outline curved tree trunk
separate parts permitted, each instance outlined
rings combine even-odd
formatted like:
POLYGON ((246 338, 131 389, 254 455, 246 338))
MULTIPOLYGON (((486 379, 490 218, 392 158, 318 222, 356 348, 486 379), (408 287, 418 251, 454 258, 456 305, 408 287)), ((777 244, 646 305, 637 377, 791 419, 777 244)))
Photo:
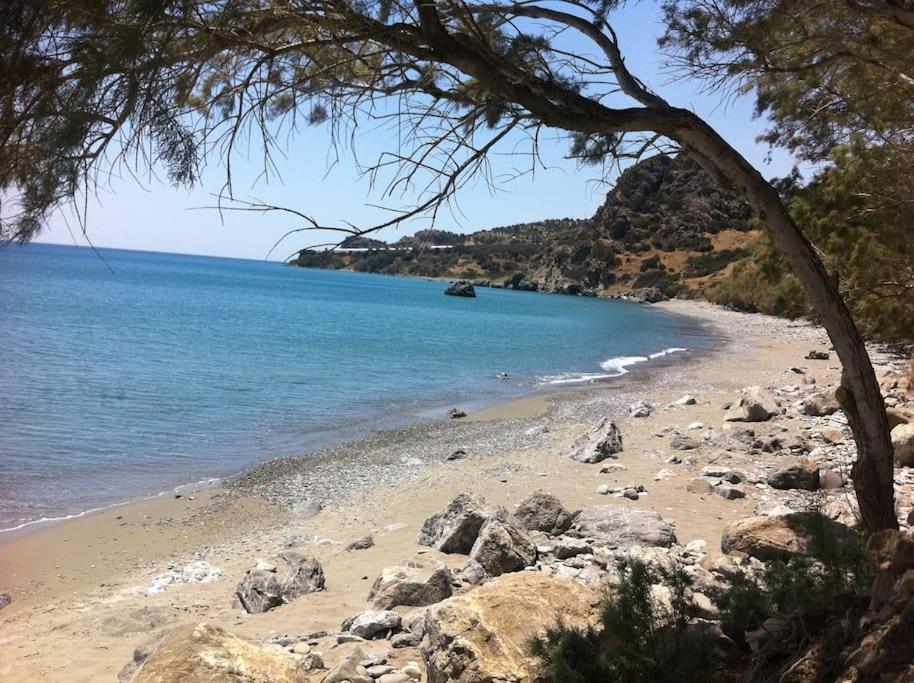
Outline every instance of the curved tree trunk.
POLYGON ((836 396, 849 421, 857 447, 857 459, 851 471, 864 526, 871 532, 898 526, 894 505, 893 476, 893 455, 884 403, 875 373, 862 338, 835 282, 811 245, 794 222, 776 191, 747 160, 700 118, 685 110, 676 110, 681 123, 675 126, 671 136, 686 147, 719 182, 734 188, 751 203, 791 266, 826 329, 842 365, 841 381, 836 396))

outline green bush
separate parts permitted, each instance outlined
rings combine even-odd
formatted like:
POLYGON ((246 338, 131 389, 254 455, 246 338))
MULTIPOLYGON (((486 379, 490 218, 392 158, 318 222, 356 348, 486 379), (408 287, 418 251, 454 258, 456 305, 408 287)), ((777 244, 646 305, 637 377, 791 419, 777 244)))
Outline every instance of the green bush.
POLYGON ((714 645, 705 630, 688 628, 696 613, 690 597, 691 579, 680 567, 656 568, 635 559, 619 564, 620 584, 607 594, 602 606, 599 628, 575 629, 560 624, 548 630, 545 638, 532 640, 531 651, 539 660, 541 678, 552 683, 594 683, 648 681, 654 683, 715 680, 714 645), (669 596, 668 602, 657 599, 652 589, 657 583, 665 587, 669 596))
POLYGON ((684 273, 686 277, 702 277, 722 270, 732 263, 746 257, 749 252, 744 249, 733 249, 731 250, 723 250, 690 256, 687 261, 685 266, 684 273))

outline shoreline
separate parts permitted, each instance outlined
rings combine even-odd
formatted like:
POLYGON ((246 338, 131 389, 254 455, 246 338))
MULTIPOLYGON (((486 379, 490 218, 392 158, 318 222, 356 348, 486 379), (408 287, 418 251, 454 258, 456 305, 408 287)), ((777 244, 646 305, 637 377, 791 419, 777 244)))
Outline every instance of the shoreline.
MULTIPOLYGON (((666 349, 642 357, 642 361, 620 367, 617 374, 589 372, 569 373, 571 377, 550 382, 543 381, 549 375, 541 376, 536 384, 516 384, 513 396, 492 395, 464 401, 438 403, 425 409, 400 413, 380 426, 337 425, 334 429, 321 431, 333 433, 317 445, 292 454, 253 462, 233 472, 178 483, 155 493, 141 493, 125 499, 101 504, 92 508, 24 521, 18 520, 13 526, 0 528, 0 547, 14 539, 108 511, 167 498, 180 494, 191 494, 212 488, 221 489, 229 482, 239 479, 275 461, 288 461, 314 457, 321 458, 340 449, 352 449, 378 435, 399 435, 402 430, 420 429, 434 425, 441 421, 450 407, 465 409, 468 415, 463 421, 469 422, 534 416, 524 411, 542 412, 551 400, 563 394, 610 386, 623 378, 633 379, 672 366, 685 365, 693 361, 700 350, 712 355, 718 345, 728 343, 724 331, 708 326, 706 320, 683 313, 677 306, 665 307, 654 303, 656 308, 694 323, 706 345, 699 349, 686 348, 666 349)), ((624 357, 610 357, 606 362, 619 360, 624 357)), ((416 276, 390 276, 430 279, 416 276)))
MULTIPOLYGON (((134 504, 81 518, 0 544, 0 592, 10 592, 14 601, 0 612, 1 676, 13 680, 110 681, 130 659, 133 649, 164 628, 207 620, 260 643, 283 634, 336 633, 342 620, 366 609, 368 589, 382 568, 421 558, 459 567, 464 558, 418 547, 415 540, 425 517, 443 508, 457 493, 468 491, 509 509, 537 488, 557 495, 570 510, 608 503, 655 510, 674 523, 679 544, 704 540, 710 558, 718 557, 721 532, 727 523, 774 509, 783 498, 748 484, 748 496, 737 501, 688 491, 685 484, 718 457, 709 445, 682 454, 679 464, 671 464, 670 433, 687 433, 696 422, 721 430, 722 404, 747 385, 782 387, 798 380, 790 368, 801 364, 820 387, 832 386, 837 377, 837 363, 801 360, 807 351, 829 349, 823 331, 808 324, 737 313, 695 302, 671 302, 660 307, 702 318, 724 333, 720 346, 693 362, 631 373, 605 385, 590 385, 525 403, 515 414, 503 407, 465 419, 414 426, 328 450, 322 457, 274 460, 204 493, 134 504), (294 547, 319 558, 327 577, 327 591, 310 594, 265 614, 248 614, 231 603, 238 580, 257 560, 294 547), (616 461, 626 469, 600 474, 601 466, 578 463, 567 457, 572 442, 606 415, 619 422, 625 448, 616 461), (613 487, 643 485, 648 492, 635 502, 596 492, 602 483, 613 487), (204 562, 219 574, 202 583, 185 574, 190 563, 204 562), (636 420, 628 415, 628 406, 644 399, 658 407, 651 417, 636 420), (376 544, 367 550, 346 553, 346 544, 370 533, 376 544), (148 588, 162 576, 175 578, 161 593, 148 588), (695 405, 674 405, 684 393, 696 396, 695 405), (464 449, 465 457, 447 460, 454 449, 464 449)), ((763 428, 815 434, 826 425, 841 425, 830 418, 799 418, 793 410, 763 428)), ((764 453, 733 465, 762 472, 778 460, 764 453)), ((844 490, 819 492, 825 506, 841 503, 844 490)), ((390 651, 391 663, 419 657, 410 648, 390 651)), ((322 651, 331 665, 342 650, 330 647, 322 651)))

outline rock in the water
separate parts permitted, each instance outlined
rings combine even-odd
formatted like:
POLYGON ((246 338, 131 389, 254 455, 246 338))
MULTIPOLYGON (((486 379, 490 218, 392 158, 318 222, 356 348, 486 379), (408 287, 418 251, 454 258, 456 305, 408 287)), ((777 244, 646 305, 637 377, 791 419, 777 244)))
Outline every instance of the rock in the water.
POLYGON ((132 662, 119 678, 123 681, 133 683, 185 683, 189 681, 223 683, 307 683, 309 679, 295 657, 280 647, 256 645, 216 626, 205 624, 194 626, 184 626, 171 631, 155 646, 144 652, 138 650, 132 662))
POLYGON ((316 558, 292 551, 288 551, 279 555, 275 562, 268 563, 265 568, 255 567, 249 570, 238 586, 236 594, 244 609, 250 613, 262 613, 289 602, 304 594, 323 590, 325 582, 322 566, 316 558))
POLYGON ((593 539, 600 544, 623 549, 636 545, 670 547, 676 540, 673 525, 663 519, 659 513, 651 510, 637 509, 608 505, 601 505, 585 509, 577 515, 568 535, 593 539))
POLYGON ((488 576, 500 576, 501 574, 519 571, 536 562, 536 546, 523 530, 515 525, 504 514, 491 517, 483 526, 469 555, 471 561, 478 563, 484 570, 488 576))
POLYGON ((519 502, 514 510, 514 517, 523 528, 530 530, 541 531, 550 535, 561 534, 569 528, 572 522, 572 514, 566 510, 558 498, 550 494, 540 491, 535 491, 519 502))
POLYGON ((491 510, 481 498, 469 493, 461 493, 453 499, 444 510, 433 515, 426 519, 420 532, 418 540, 418 544, 433 547, 445 553, 468 553, 474 544, 482 526, 491 514, 491 510))
POLYGON ((734 402, 725 414, 724 421, 732 421, 757 422, 766 421, 780 412, 780 406, 778 400, 769 392, 757 386, 753 386, 744 389, 738 401, 734 402))
POLYGON ((479 588, 452 598, 429 609, 426 621, 426 635, 421 649, 427 665, 427 683, 494 683, 502 681, 536 681, 536 660, 529 655, 529 642, 546 628, 554 626, 560 618, 566 626, 581 628, 588 626, 593 603, 599 598, 592 590, 572 580, 550 577, 541 572, 520 572, 499 577, 479 588))
POLYGON ((361 663, 365 659, 365 655, 359 647, 355 647, 348 652, 338 664, 334 667, 321 679, 321 683, 373 683, 373 679, 370 676, 367 670, 361 663))
POLYGON ((811 416, 829 416, 841 409, 833 393, 829 394, 824 392, 817 392, 807 397, 803 402, 802 407, 802 413, 811 416))
POLYGON ((393 631, 399 630, 401 623, 401 617, 397 612, 390 610, 370 610, 361 613, 351 620, 348 625, 348 631, 355 635, 368 640, 381 636, 393 631))
POLYGON ((605 417, 596 427, 576 441, 572 448, 571 459, 586 463, 596 463, 613 456, 623 450, 622 439, 619 429, 615 423, 605 417))
POLYGON ((792 556, 808 554, 813 546, 815 536, 823 530, 842 538, 848 531, 847 527, 814 512, 796 512, 778 516, 749 517, 729 524, 724 530, 721 541, 721 548, 724 553, 741 552, 763 561, 778 560, 789 560, 792 556))
POLYGON ((477 297, 472 283, 466 280, 458 280, 450 285, 445 291, 445 295, 473 298, 477 297))
POLYGON ((406 565, 394 566, 382 570, 371 588, 368 598, 375 609, 387 610, 397 606, 424 606, 433 604, 452 596, 452 577, 450 569, 440 563, 426 565, 418 562, 406 565))
POLYGON ((900 424, 892 429, 891 434, 891 439, 893 448, 895 465, 898 467, 909 467, 914 466, 914 424, 900 424))
POLYGON ((781 467, 767 478, 767 484, 773 488, 783 490, 796 489, 812 491, 819 489, 820 481, 819 468, 813 463, 806 461, 801 461, 787 464, 781 467))
POLYGON ((448 413, 449 419, 458 419, 466 417, 467 413, 461 409, 456 408, 452 408, 448 413))
POLYGON ((374 541, 373 536, 369 534, 350 543, 346 548, 347 551, 363 550, 368 549, 374 546, 374 541))

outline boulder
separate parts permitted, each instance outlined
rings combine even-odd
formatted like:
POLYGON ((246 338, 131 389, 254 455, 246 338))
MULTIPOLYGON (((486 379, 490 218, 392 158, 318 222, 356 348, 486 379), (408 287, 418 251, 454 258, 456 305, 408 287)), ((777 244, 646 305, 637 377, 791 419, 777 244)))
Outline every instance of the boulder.
POLYGON ((811 350, 806 354, 805 359, 814 360, 830 360, 830 353, 816 350, 811 350))
POLYGON ((466 280, 458 280, 450 285, 444 292, 446 295, 472 298, 476 297, 474 286, 472 283, 466 280))
POLYGON ((540 491, 535 491, 523 499, 517 504, 513 516, 522 527, 528 530, 540 531, 552 535, 561 534, 569 528, 572 522, 573 516, 562 504, 558 498, 550 494, 540 491))
POLYGON ((492 683, 504 681, 536 681, 536 661, 529 653, 530 641, 548 627, 554 626, 560 618, 567 627, 585 628, 590 622, 592 607, 599 597, 591 589, 569 579, 548 576, 541 572, 522 572, 498 577, 481 587, 447 600, 430 608, 426 618, 426 632, 421 651, 426 663, 428 683, 492 683))
POLYGON ((914 466, 914 424, 900 424, 892 429, 891 436, 895 465, 899 467, 907 467, 914 466))
POLYGON ((802 404, 802 413, 809 416, 828 416, 840 410, 840 406, 833 393, 817 392, 807 397, 802 404))
POLYGON ((121 674, 120 680, 132 683, 184 683, 188 681, 205 681, 215 683, 308 683, 309 679, 294 656, 280 647, 257 645, 241 638, 217 626, 201 624, 194 626, 183 626, 173 630, 147 648, 138 648, 133 660, 121 674))
POLYGON ((602 505, 585 509, 577 515, 568 534, 581 538, 591 538, 598 544, 618 548, 628 548, 636 545, 649 546, 670 547, 676 540, 673 525, 663 519, 660 514, 652 510, 636 509, 610 505, 602 505))
POLYGON ((467 416, 467 414, 464 410, 456 408, 452 408, 448 413, 449 419, 458 419, 463 418, 467 416))
POLYGON ((648 287, 631 290, 628 296, 631 299, 637 302, 650 304, 667 301, 668 297, 659 289, 655 287, 648 287))
POLYGON ((780 412, 780 405, 777 399, 769 392, 756 385, 743 390, 740 397, 730 406, 724 417, 725 421, 759 422, 768 420, 780 412))
POLYGON ((815 535, 826 529, 839 537, 847 534, 848 528, 815 512, 795 512, 778 516, 764 516, 747 518, 731 523, 725 527, 721 541, 721 548, 724 553, 741 552, 763 561, 780 560, 789 560, 792 556, 809 554, 813 546, 815 535))
POLYGON ((615 455, 623 450, 622 439, 618 426, 608 418, 604 418, 597 426, 577 440, 572 446, 571 459, 586 463, 596 463, 615 455))
POLYGON ((728 500, 733 500, 745 498, 746 494, 744 490, 736 486, 724 485, 718 485, 713 488, 713 492, 722 497, 728 500))
POLYGON ((270 562, 259 562, 257 566, 249 570, 238 586, 236 594, 244 609, 250 613, 262 613, 289 602, 302 595, 324 589, 325 579, 321 564, 315 557, 288 550, 270 562))
POLYGON ((429 565, 418 563, 389 567, 381 571, 371 588, 368 598, 375 609, 386 610, 398 606, 424 606, 436 603, 451 596, 452 592, 452 577, 450 569, 440 563, 429 565))
POLYGON ((368 640, 399 630, 401 623, 401 617, 397 612, 390 610, 369 610, 359 614, 348 622, 348 631, 355 635, 368 640))
POLYGON ((469 559, 480 565, 488 576, 500 576, 501 574, 519 571, 534 564, 536 560, 536 546, 523 530, 514 524, 504 515, 497 515, 489 519, 483 526, 469 554, 469 559))
POLYGON ((711 492, 711 485, 707 480, 699 478, 694 478, 689 480, 686 486, 686 490, 691 493, 703 494, 707 494, 711 492))
POLYGON ((361 538, 352 541, 346 548, 347 551, 363 550, 371 548, 375 545, 373 536, 369 534, 361 538))
POLYGON ((470 493, 461 493, 453 499, 445 509, 427 518, 423 524, 418 540, 419 545, 431 546, 445 553, 468 553, 473 546, 481 528, 492 512, 482 499, 470 493))
POLYGON ((682 435, 674 435, 670 441, 670 448, 677 450, 692 450, 700 448, 700 443, 694 438, 682 435))
POLYGON ((796 489, 814 491, 820 489, 820 478, 818 466, 808 461, 799 461, 782 466, 767 478, 768 485, 775 489, 784 490, 796 489))
POLYGON ((367 670, 361 663, 367 657, 359 647, 355 647, 342 658, 338 664, 334 667, 321 679, 321 683, 373 683, 373 680, 367 670))
POLYGON ((6 607, 12 603, 12 597, 7 593, 0 593, 0 610, 6 607))
POLYGON ((890 431, 900 424, 908 424, 914 422, 914 415, 908 411, 895 407, 890 407, 886 410, 890 431))

